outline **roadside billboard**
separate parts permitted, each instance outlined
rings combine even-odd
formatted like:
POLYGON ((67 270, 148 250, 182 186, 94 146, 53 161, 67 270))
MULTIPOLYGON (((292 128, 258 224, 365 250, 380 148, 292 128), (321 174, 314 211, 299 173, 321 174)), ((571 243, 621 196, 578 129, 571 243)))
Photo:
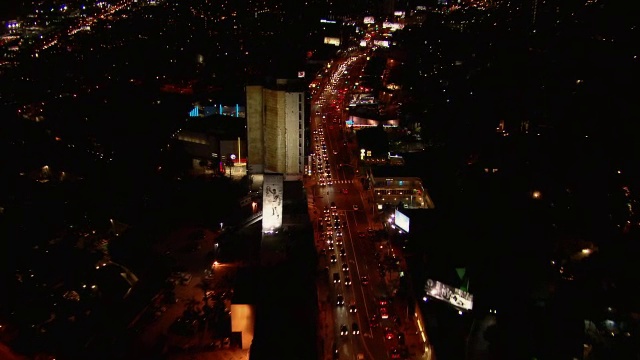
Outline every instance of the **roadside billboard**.
POLYGON ((460 289, 452 287, 435 280, 429 279, 426 282, 424 290, 427 296, 430 296, 439 300, 447 302, 457 308, 465 310, 471 310, 473 306, 473 295, 470 294, 460 289))
POLYGON ((263 232, 268 233, 277 231, 282 225, 283 189, 283 182, 284 178, 282 174, 264 174, 263 191, 263 211, 262 226, 263 232))
POLYGON ((408 233, 409 231, 410 220, 409 217, 402 213, 397 209, 395 210, 394 219, 395 225, 401 229, 402 230, 408 233))
POLYGON ((364 24, 374 24, 375 22, 375 18, 371 16, 367 16, 365 17, 364 18, 364 24))
POLYGON ((375 40, 373 41, 374 45, 381 47, 389 47, 389 41, 387 40, 375 40))
POLYGON ((333 37, 324 37, 324 44, 334 45, 336 46, 340 46, 341 41, 339 38, 333 37))
POLYGON ((385 21, 382 26, 383 28, 387 28, 391 30, 389 31, 394 31, 405 28, 404 27, 404 25, 399 23, 385 21))

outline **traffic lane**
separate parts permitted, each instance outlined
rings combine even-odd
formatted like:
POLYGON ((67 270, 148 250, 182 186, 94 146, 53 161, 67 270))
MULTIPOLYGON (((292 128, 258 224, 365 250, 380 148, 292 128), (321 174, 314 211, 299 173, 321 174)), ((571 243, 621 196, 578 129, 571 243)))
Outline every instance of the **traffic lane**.
POLYGON ((396 335, 400 331, 400 327, 394 322, 394 316, 400 315, 398 311, 397 304, 393 303, 390 303, 384 306, 387 310, 388 315, 388 319, 381 319, 380 306, 377 301, 383 296, 389 298, 386 284, 380 276, 372 273, 370 276, 370 286, 369 291, 370 297, 374 303, 377 315, 379 319, 379 326, 373 329, 373 339, 384 339, 385 351, 389 350, 397 345, 396 337, 390 340, 384 336, 384 329, 388 328, 392 329, 393 334, 396 335))
POLYGON ((382 333, 375 328, 371 328, 369 318, 378 312, 375 302, 367 285, 363 285, 360 280, 361 276, 367 274, 366 269, 362 269, 362 262, 360 259, 362 256, 354 246, 353 232, 348 229, 349 225, 347 225, 346 233, 351 235, 345 237, 345 244, 347 248, 351 247, 351 251, 347 251, 347 256, 353 257, 354 266, 356 264, 356 273, 351 276, 353 283, 353 293, 357 308, 357 321, 359 325, 362 337, 358 340, 358 344, 360 351, 366 353, 368 358, 381 359, 386 359, 387 350, 385 345, 381 340, 382 333))
POLYGON ((344 212, 349 211, 353 211, 354 199, 359 196, 353 194, 358 191, 357 190, 353 183, 339 183, 333 185, 334 201, 338 210, 344 212), (344 193, 344 189, 348 190, 346 194, 344 193))
MULTIPOLYGON (((370 301, 368 305, 375 309, 375 314, 379 315, 378 305, 376 300, 387 293, 386 285, 378 270, 378 260, 374 255, 375 249, 375 245, 368 236, 360 237, 357 233, 353 235, 353 229, 351 232, 351 243, 353 246, 353 251, 358 254, 357 259, 359 268, 361 268, 363 273, 369 277, 369 285, 365 286, 368 292, 366 298, 370 301)), ((357 218, 354 212, 348 222, 350 228, 365 230, 357 224, 361 221, 357 218)))
POLYGON ((358 252, 362 254, 361 259, 368 273, 370 282, 370 288, 373 296, 377 298, 383 295, 386 295, 386 285, 380 273, 378 264, 383 255, 379 250, 377 243, 365 233, 364 237, 358 236, 354 241, 354 246, 358 252), (381 255, 378 259, 375 255, 376 251, 381 255))
POLYGON ((346 324, 352 332, 354 322, 359 326, 360 335, 352 333, 348 336, 352 336, 351 343, 354 353, 358 353, 367 354, 367 358, 378 359, 372 354, 381 354, 384 349, 374 344, 370 345, 366 343, 364 337, 372 337, 372 333, 369 329, 368 322, 368 318, 369 311, 364 290, 360 284, 359 277, 360 273, 356 265, 355 255, 352 251, 348 251, 349 247, 349 240, 345 238, 345 249, 347 256, 349 267, 349 273, 352 280, 352 286, 345 286, 343 277, 343 287, 347 301, 345 305, 345 315, 349 315, 349 322, 346 324), (349 312, 351 303, 355 305, 357 310, 355 313, 349 312))
MULTIPOLYGON (((373 279, 372 272, 372 266, 368 258, 372 257, 371 250, 368 250, 362 247, 358 240, 358 237, 356 229, 358 228, 358 222, 355 215, 352 212, 347 214, 347 221, 349 240, 349 244, 352 255, 357 263, 357 266, 359 274, 356 280, 357 284, 362 290, 362 304, 367 310, 367 320, 373 315, 378 312, 373 293, 371 291, 370 286, 373 279), (364 275, 368 276, 370 283, 369 285, 363 285, 360 278, 364 275)), ((367 321, 367 327, 369 325, 367 321)))
MULTIPOLYGON (((343 147, 342 143, 338 137, 335 133, 335 130, 327 130, 326 135, 327 135, 326 140, 328 144, 330 160, 339 160, 336 155, 339 154, 342 147, 343 147)), ((335 127, 334 125, 330 125, 329 127, 335 127)), ((336 161, 336 166, 338 163, 336 161)))
MULTIPOLYGON (((351 284, 353 300, 356 304, 358 311, 358 315, 363 314, 366 321, 368 320, 374 311, 367 302, 367 296, 364 288, 360 280, 362 276, 366 273, 366 269, 361 268, 361 262, 359 258, 362 254, 358 254, 353 245, 353 233, 347 222, 345 227, 344 246, 346 254, 349 259, 352 285, 351 284)), ((361 323, 368 326, 362 326, 362 329, 367 329, 369 324, 361 323)))
MULTIPOLYGON (((350 332, 352 323, 346 301, 344 306, 338 306, 336 302, 334 302, 334 314, 335 322, 334 326, 335 332, 335 341, 341 358, 353 358, 354 354, 355 354, 351 340, 351 336, 350 332), (345 334, 342 334, 342 326, 346 326, 349 333, 345 334)), ((345 295, 343 281, 339 284, 335 285, 334 290, 335 295, 334 298, 337 298, 337 294, 345 295)))

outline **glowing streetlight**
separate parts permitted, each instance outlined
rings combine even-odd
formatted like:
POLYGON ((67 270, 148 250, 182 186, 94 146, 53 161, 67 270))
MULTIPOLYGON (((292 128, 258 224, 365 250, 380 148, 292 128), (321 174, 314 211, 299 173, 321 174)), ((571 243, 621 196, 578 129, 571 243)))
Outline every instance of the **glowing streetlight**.
POLYGON ((534 192, 533 190, 532 197, 534 199, 540 199, 541 197, 541 192, 537 190, 535 190, 534 192))

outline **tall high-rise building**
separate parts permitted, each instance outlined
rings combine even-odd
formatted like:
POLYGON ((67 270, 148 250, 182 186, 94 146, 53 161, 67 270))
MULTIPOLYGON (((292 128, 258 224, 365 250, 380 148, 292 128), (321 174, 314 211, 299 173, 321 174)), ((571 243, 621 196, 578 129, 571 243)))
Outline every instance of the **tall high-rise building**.
POLYGON ((275 84, 269 86, 257 85, 246 86, 247 105, 246 109, 248 149, 248 172, 252 174, 273 173, 283 173, 286 180, 302 179, 304 169, 305 98, 304 85, 294 80, 278 79, 275 84))

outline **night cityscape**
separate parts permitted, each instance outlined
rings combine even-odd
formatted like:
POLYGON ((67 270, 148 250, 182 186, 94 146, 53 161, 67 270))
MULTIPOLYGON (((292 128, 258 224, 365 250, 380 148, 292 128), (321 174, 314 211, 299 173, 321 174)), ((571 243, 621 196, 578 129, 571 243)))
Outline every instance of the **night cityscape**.
POLYGON ((0 184, 0 360, 106 359, 497 360, 628 360, 640 358, 640 272, 635 264, 640 253, 639 174, 640 148, 635 141, 640 115, 640 19, 624 4, 608 0, 237 0, 5 0, 0 3, 0 184))

